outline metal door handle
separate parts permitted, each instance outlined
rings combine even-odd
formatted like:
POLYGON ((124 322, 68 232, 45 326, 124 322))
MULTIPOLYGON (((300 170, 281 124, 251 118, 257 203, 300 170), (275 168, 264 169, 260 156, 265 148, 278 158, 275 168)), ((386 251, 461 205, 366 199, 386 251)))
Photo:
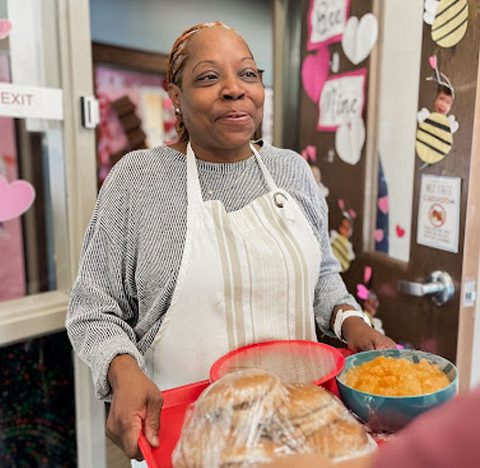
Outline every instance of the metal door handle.
POLYGON ((399 281, 398 283, 400 291, 406 294, 416 296, 431 296, 432 301, 437 305, 442 305, 449 301, 454 296, 455 288, 451 277, 448 273, 441 271, 434 271, 429 275, 427 283, 421 283, 406 281, 399 281))

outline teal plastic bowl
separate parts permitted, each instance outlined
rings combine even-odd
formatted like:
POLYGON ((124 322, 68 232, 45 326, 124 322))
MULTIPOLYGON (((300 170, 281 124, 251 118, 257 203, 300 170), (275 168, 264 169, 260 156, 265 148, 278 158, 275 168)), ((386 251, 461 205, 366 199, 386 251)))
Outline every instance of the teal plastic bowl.
POLYGON ((344 404, 371 428, 374 432, 395 432, 404 427, 417 416, 455 397, 458 390, 458 382, 457 369, 451 362, 440 356, 416 350, 403 350, 390 349, 366 351, 346 357, 344 369, 337 377, 337 384, 344 404), (433 393, 408 397, 381 396, 356 390, 344 383, 347 370, 372 360, 379 356, 399 358, 404 358, 416 363, 423 359, 438 366, 447 376, 451 382, 448 386, 433 393))

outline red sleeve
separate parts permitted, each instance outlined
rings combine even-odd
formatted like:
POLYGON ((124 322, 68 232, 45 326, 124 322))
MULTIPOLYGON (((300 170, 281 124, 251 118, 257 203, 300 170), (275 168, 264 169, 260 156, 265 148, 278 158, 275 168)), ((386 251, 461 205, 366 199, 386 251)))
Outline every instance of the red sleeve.
POLYGON ((455 400, 436 408, 421 416, 390 440, 382 445, 379 449, 372 468, 424 468, 428 467, 443 468, 480 466, 480 386, 474 392, 460 396, 455 400))

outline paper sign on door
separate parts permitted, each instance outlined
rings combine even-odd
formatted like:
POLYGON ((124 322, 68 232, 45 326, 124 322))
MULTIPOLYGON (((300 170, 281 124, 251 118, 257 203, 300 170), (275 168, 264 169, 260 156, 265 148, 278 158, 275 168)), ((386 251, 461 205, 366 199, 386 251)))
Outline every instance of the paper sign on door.
POLYGON ((455 253, 459 252, 458 251, 461 185, 461 179, 457 177, 445 177, 429 175, 422 175, 418 218, 417 241, 419 244, 455 253))

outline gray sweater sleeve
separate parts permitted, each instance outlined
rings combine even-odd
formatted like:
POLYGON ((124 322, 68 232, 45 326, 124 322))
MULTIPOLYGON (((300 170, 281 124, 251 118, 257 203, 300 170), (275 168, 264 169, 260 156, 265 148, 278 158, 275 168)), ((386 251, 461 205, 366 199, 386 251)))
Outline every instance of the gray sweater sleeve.
POLYGON ((351 306, 355 309, 360 310, 360 307, 352 295, 348 293, 344 282, 340 275, 341 268, 339 262, 335 257, 332 252, 327 226, 328 220, 328 208, 325 199, 318 188, 317 190, 321 212, 322 226, 319 226, 319 240, 322 253, 322 259, 319 279, 315 291, 314 310, 317 323, 322 332, 330 336, 335 336, 331 329, 330 324, 331 313, 336 305, 343 304, 347 304, 351 306))
POLYGON ((77 278, 72 290, 66 324, 67 331, 77 353, 92 369, 97 399, 109 400, 111 391, 107 378, 108 369, 112 359, 118 354, 128 354, 137 360, 140 367, 144 367, 143 358, 136 345, 136 336, 131 325, 136 319, 137 309, 128 284, 129 259, 125 225, 129 222, 128 209, 128 182, 120 171, 115 167, 109 175, 100 192, 96 207, 85 236, 77 278))

